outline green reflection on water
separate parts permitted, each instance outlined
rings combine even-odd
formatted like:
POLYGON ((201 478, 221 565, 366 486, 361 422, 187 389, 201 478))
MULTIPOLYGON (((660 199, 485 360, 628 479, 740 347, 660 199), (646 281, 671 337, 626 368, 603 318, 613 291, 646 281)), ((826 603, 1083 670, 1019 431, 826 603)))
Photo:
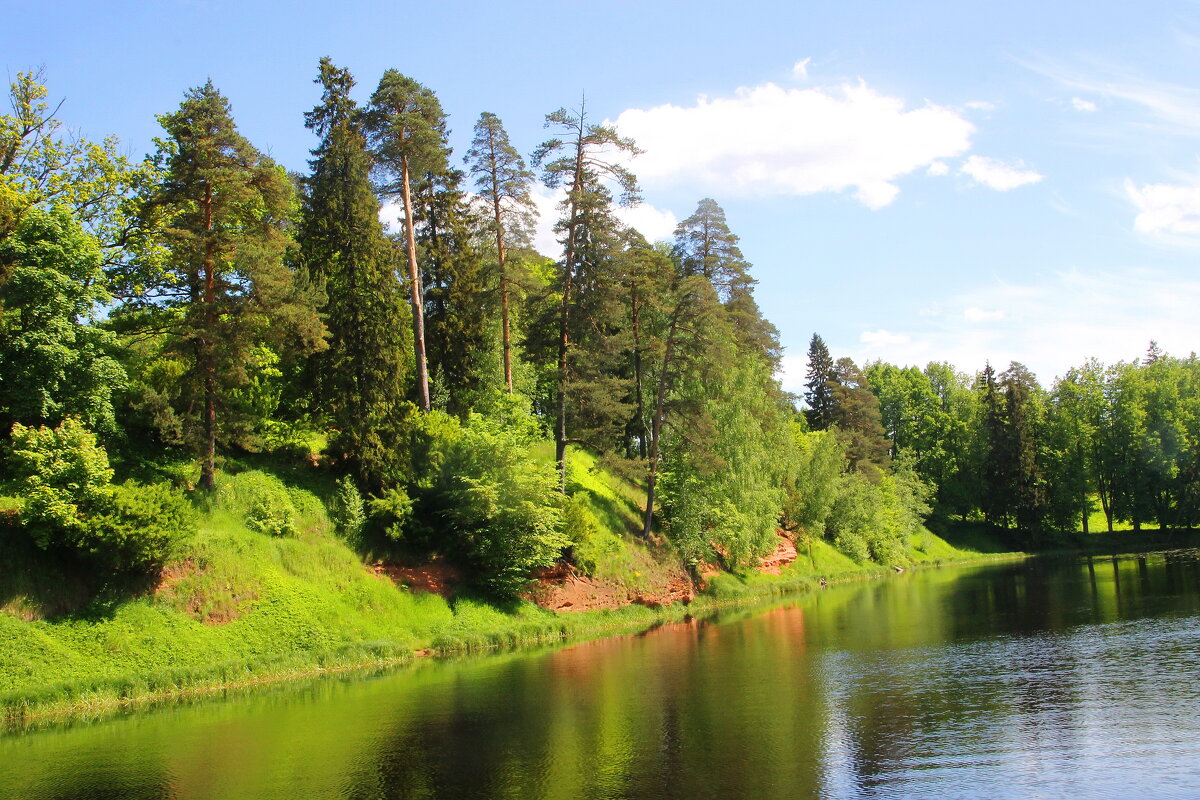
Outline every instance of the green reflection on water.
MULTIPOLYGON (((829 589, 772 608, 728 612, 636 636, 590 642, 556 650, 419 664, 375 679, 331 679, 214 702, 0 739, 0 797, 243 798, 298 797, 556 798, 855 797, 874 786, 911 785, 934 773, 945 776, 940 786, 962 792, 963 782, 1040 765, 1041 775, 1069 775, 1089 763, 1091 740, 1109 724, 1108 709, 1090 698, 1128 693, 1145 706, 1146 688, 1116 660, 1151 671, 1171 668, 1162 658, 1196 663, 1191 641, 1166 622, 1158 641, 1142 642, 1137 631, 1154 631, 1153 621, 1194 617, 1200 610, 1200 570, 1194 552, 1112 559, 1048 560, 993 566, 929 570, 829 589)), ((1195 703, 1185 683, 1161 683, 1164 704, 1195 703)), ((1162 744, 1168 762, 1176 748, 1194 740, 1162 744)))

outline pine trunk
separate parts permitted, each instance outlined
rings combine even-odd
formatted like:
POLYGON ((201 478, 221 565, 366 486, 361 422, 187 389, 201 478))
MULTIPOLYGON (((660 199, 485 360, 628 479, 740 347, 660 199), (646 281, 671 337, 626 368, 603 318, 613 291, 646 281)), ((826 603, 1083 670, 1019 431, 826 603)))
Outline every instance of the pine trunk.
POLYGON ((197 352, 198 368, 202 377, 204 399, 203 422, 203 436, 199 488, 206 491, 215 489, 216 393, 214 356, 212 350, 216 316, 214 307, 215 299, 215 287, 213 245, 211 240, 213 200, 211 186, 206 185, 203 200, 206 238, 204 262, 203 329, 200 333, 197 352))
POLYGON ((646 504, 642 536, 647 539, 651 536, 652 528, 661 430, 664 419, 665 396, 670 364, 680 310, 678 308, 672 317, 664 352, 656 394, 655 410, 652 425, 648 467, 646 504))
POLYGON ((576 196, 583 178, 583 129, 581 118, 580 129, 576 143, 576 164, 572 183, 569 191, 570 203, 568 209, 568 234, 565 255, 563 292, 561 302, 558 370, 558 388, 556 406, 555 445, 555 456, 560 478, 560 490, 566 493, 566 464, 565 460, 567 439, 566 428, 566 390, 568 371, 569 327, 569 305, 574 266, 577 217, 576 196))
POLYGON ((510 322, 509 317, 509 298, 506 265, 506 253, 504 245, 503 229, 498 180, 495 169, 492 174, 494 215, 499 278, 499 285, 501 301, 503 365, 506 389, 509 394, 513 393, 510 322))
POLYGON ((405 216, 407 254, 410 283, 410 296, 413 317, 414 349, 416 363, 419 399, 422 410, 427 412, 431 409, 425 345, 422 290, 417 260, 414 225, 410 192, 410 180, 407 156, 401 156, 402 177, 402 192, 405 216))

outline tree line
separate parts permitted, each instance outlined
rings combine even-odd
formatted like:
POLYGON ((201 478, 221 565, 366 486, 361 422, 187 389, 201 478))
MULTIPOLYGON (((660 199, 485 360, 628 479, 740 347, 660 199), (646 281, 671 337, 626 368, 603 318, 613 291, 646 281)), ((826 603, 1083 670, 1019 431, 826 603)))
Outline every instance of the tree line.
POLYGON ((148 519, 186 529, 185 494, 196 503, 218 486, 222 462, 259 452, 309 463, 339 479, 329 507, 346 537, 447 555, 474 569, 481 582, 506 593, 589 535, 578 513, 569 450, 582 447, 644 491, 641 537, 667 536, 688 563, 745 567, 775 546, 777 528, 830 539, 855 557, 898 562, 931 508, 1036 530, 1082 513, 1095 492, 1118 519, 1190 522, 1191 417, 1159 396, 1168 377, 1182 392, 1193 363, 1166 358, 1109 374, 1097 365, 1071 386, 1044 394, 1020 366, 970 382, 944 364, 919 371, 833 360, 815 336, 804 414, 775 378, 781 354, 777 331, 757 308, 752 272, 718 202, 703 198, 667 242, 652 243, 617 219, 615 207, 639 202, 635 143, 592 119, 585 104, 546 115, 549 137, 525 160, 494 113, 482 112, 462 160, 451 152, 448 118, 433 90, 392 69, 363 103, 356 101, 351 73, 323 57, 315 79, 321 98, 302 120, 317 140, 306 174, 290 174, 238 133, 229 102, 210 82, 187 91, 178 109, 162 115, 154 152, 139 161, 120 155, 115 138, 93 143, 65 131, 39 74, 21 73, 10 89, 11 112, 0 118, 0 418, 6 487, 20 498, 20 523, 43 545, 153 568, 169 556, 162 524, 146 548, 132 545, 148 519), (531 247, 535 184, 564 190, 554 225, 561 251, 547 257, 531 247), (1154 481, 1130 464, 1149 437, 1161 443, 1154 481), (1120 459, 1107 456, 1112 426, 1130 432, 1120 459), (394 233, 380 222, 384 204, 400 216, 394 233))
POLYGON ((815 334, 810 344, 806 396, 809 422, 814 429, 834 428, 851 461, 870 472, 902 461, 932 490, 933 511, 945 517, 978 518, 1028 544, 1056 531, 1089 531, 1093 514, 1102 511, 1103 525, 1111 533, 1116 523, 1127 523, 1136 531, 1151 523, 1162 530, 1195 528, 1200 471, 1200 363, 1193 352, 1185 358, 1169 356, 1153 341, 1142 359, 1106 365, 1092 358, 1043 388, 1025 366, 1015 362, 999 373, 989 364, 972 377, 945 363, 903 368, 877 361, 860 370, 848 358, 833 362, 822 339, 815 334))

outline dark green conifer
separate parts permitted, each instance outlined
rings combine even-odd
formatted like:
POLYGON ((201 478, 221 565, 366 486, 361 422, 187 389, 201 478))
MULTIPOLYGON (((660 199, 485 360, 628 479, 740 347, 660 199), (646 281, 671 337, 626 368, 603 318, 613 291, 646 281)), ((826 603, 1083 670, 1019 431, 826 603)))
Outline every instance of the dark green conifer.
POLYGON ((146 269, 142 277, 145 290, 131 311, 143 311, 147 326, 169 333, 171 350, 185 355, 189 363, 187 377, 179 398, 187 436, 199 453, 201 464, 200 488, 214 487, 216 442, 236 423, 232 392, 245 382, 250 348, 288 332, 300 349, 313 349, 321 345, 323 329, 304 281, 286 267, 282 259, 291 241, 288 229, 296 201, 292 184, 282 169, 260 153, 235 129, 228 102, 210 83, 188 92, 179 110, 159 118, 169 138, 160 142, 158 157, 165 170, 162 182, 150 189, 144 204, 145 214, 162 220, 161 239, 167 250, 166 263, 146 269))
POLYGON ((374 489, 383 484, 392 445, 384 438, 405 394, 406 379, 411 368, 406 356, 410 318, 395 275, 395 250, 384 234, 379 218, 379 203, 369 180, 370 158, 367 152, 360 111, 349 95, 354 83, 350 73, 322 57, 317 82, 323 86, 322 102, 306 115, 306 126, 321 137, 312 161, 312 175, 304 181, 306 193, 299 238, 301 261, 325 286, 326 302, 323 309, 330 334, 328 351, 315 355, 310 365, 317 410, 328 414, 338 433, 331 445, 339 456, 353 460, 361 482, 374 489))
POLYGON ((805 402, 808 407, 805 412, 811 430, 826 430, 833 421, 833 400, 834 363, 824 340, 815 332, 810 342, 804 397, 805 402))

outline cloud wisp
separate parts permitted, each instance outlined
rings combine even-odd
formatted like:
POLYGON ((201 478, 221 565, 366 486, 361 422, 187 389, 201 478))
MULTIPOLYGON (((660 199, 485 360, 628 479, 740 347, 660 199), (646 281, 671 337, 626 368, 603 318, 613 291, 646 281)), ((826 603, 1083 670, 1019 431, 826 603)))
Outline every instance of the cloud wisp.
POLYGON ((1152 338, 1174 355, 1187 356, 1200 340, 1200 320, 1194 312, 1200 304, 1200 280, 1148 269, 1131 269, 1101 273, 1059 272, 1028 283, 995 282, 937 301, 934 313, 919 317, 920 323, 911 329, 871 329, 862 331, 851 354, 860 364, 877 358, 903 365, 925 366, 929 361, 948 361, 964 372, 976 372, 988 361, 1001 369, 1014 360, 1028 365, 1045 385, 1092 356, 1108 363, 1139 358, 1152 338))

